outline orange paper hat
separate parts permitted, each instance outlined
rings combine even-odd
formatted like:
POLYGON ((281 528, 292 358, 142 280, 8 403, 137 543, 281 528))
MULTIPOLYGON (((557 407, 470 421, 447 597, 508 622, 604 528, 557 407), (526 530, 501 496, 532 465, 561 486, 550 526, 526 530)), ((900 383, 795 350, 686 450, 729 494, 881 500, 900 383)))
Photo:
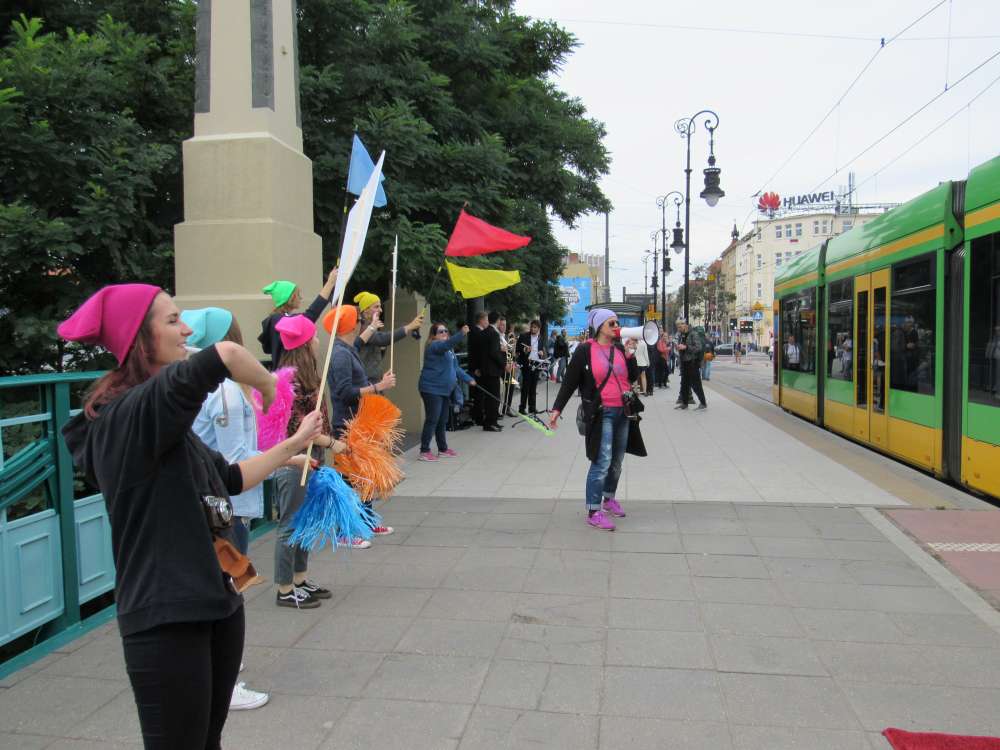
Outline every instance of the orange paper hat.
MULTIPOLYGON (((339 308, 341 311, 338 323, 337 335, 342 335, 347 333, 354 329, 357 324, 358 318, 358 312, 357 307, 350 305, 344 305, 339 308)), ((332 326, 337 313, 338 307, 333 307, 324 317, 322 323, 324 328, 328 333, 332 334, 332 326)))

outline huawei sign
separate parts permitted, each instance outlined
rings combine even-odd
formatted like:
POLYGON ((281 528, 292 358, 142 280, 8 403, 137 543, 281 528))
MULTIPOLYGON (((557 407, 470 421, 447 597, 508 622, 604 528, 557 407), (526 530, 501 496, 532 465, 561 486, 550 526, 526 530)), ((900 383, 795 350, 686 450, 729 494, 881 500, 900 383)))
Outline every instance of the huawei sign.
POLYGON ((762 213, 773 215, 780 208, 781 204, 780 198, 778 194, 773 192, 765 192, 760 197, 758 203, 758 210, 762 213))

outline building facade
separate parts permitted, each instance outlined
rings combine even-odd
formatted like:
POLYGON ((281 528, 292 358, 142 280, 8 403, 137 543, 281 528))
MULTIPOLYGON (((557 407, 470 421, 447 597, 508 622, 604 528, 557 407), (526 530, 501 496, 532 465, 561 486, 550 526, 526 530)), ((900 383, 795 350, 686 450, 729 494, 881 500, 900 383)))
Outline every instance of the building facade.
POLYGON ((773 330, 772 312, 774 295, 774 278, 783 265, 796 256, 832 237, 841 234, 869 221, 892 206, 887 205, 819 208, 815 210, 784 209, 771 215, 765 214, 754 221, 752 230, 738 240, 731 252, 735 268, 734 291, 736 295, 735 312, 740 341, 764 349, 769 348, 773 330))

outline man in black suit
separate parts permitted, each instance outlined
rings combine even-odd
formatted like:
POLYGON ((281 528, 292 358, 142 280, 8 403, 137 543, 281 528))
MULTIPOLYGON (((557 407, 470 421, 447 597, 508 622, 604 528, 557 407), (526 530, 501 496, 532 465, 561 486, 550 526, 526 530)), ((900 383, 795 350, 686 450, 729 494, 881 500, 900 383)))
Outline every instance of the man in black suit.
POLYGON ((519 412, 524 413, 537 413, 536 402, 536 392, 539 369, 542 364, 542 348, 544 344, 540 336, 540 324, 539 320, 532 320, 528 331, 519 335, 517 339, 517 361, 521 368, 522 378, 519 412))
MULTIPOLYGON (((488 317, 486 311, 481 311, 476 315, 474 324, 470 330, 467 339, 467 348, 468 354, 467 371, 478 380, 482 378, 483 356, 486 335, 485 330, 488 326, 488 317)), ((471 388, 472 401, 470 410, 473 421, 481 427, 484 423, 484 413, 485 401, 488 397, 477 389, 471 388)))
POLYGON ((484 408, 483 427, 484 431, 499 432, 502 428, 498 422, 499 415, 500 383, 506 367, 506 357, 501 344, 501 336, 496 326, 497 321, 501 317, 497 311, 491 311, 488 316, 489 325, 483 332, 483 345, 481 363, 481 377, 477 380, 480 384, 492 397, 484 397, 484 408))

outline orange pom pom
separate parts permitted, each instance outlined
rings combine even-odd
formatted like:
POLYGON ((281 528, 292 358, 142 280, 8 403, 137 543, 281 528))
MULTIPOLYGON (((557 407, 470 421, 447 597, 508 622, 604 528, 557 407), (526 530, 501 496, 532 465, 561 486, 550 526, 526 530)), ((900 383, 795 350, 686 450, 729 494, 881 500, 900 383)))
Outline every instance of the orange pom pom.
POLYGON ((387 499, 404 476, 394 454, 402 442, 402 431, 400 427, 401 411, 383 395, 367 394, 362 397, 356 416, 346 422, 343 439, 349 447, 349 452, 335 455, 334 466, 354 488, 360 497, 367 502, 377 499, 387 499))
POLYGON ((364 394, 361 399, 359 407, 352 422, 354 428, 363 435, 386 446, 390 451, 397 451, 402 444, 403 433, 401 426, 401 410, 385 396, 374 394, 364 394))

